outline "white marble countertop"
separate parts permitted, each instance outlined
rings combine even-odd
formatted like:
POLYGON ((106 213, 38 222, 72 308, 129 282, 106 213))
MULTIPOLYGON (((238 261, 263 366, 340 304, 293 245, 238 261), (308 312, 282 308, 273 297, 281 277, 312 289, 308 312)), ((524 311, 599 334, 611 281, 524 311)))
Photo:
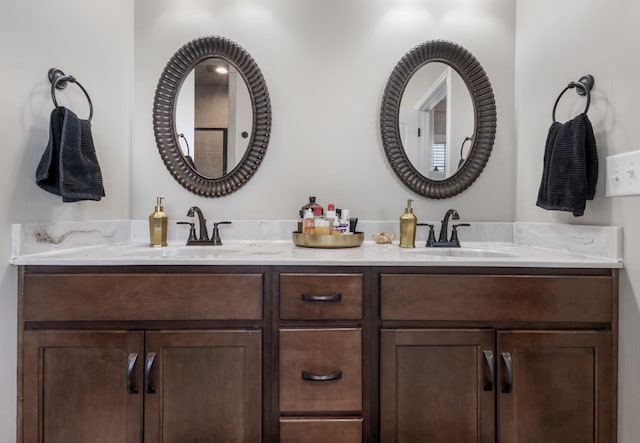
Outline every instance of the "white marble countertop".
MULTIPOLYGON (((221 231, 224 244, 220 246, 185 246, 186 231, 177 228, 169 235, 169 246, 162 248, 151 248, 146 241, 146 221, 104 221, 14 225, 12 233, 12 265, 114 266, 141 265, 268 265, 407 266, 524 267, 571 268, 622 268, 621 228, 568 225, 524 223, 474 223, 469 231, 461 232, 461 248, 425 248, 424 232, 416 241, 416 248, 400 248, 397 242, 382 245, 366 240, 360 247, 340 249, 316 249, 295 246, 290 239, 296 221, 275 221, 267 222, 233 221, 234 230, 221 231)), ((375 232, 393 232, 398 222, 363 222, 361 226, 367 240, 375 232)))

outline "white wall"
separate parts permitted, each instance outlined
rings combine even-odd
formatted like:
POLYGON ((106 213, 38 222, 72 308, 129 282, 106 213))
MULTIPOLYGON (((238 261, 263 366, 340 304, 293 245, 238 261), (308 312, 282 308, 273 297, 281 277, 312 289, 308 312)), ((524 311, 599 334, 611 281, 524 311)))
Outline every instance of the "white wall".
POLYGON ((514 188, 503 183, 514 183, 514 146, 513 91, 515 3, 509 0, 424 0, 420 1, 356 0, 304 0, 284 2, 279 0, 135 0, 135 119, 132 164, 132 211, 134 218, 146 217, 152 210, 156 195, 166 196, 165 209, 173 221, 184 217, 189 206, 198 204, 209 219, 293 219, 311 194, 323 205, 331 201, 363 219, 396 220, 403 211, 407 197, 415 198, 415 212, 420 220, 439 220, 449 207, 456 207, 464 220, 514 220, 514 188), (219 35, 232 39, 245 48, 261 68, 270 92, 273 117, 272 137, 263 163, 253 178, 238 192, 219 199, 201 198, 180 187, 172 178, 158 154, 153 137, 152 108, 156 84, 164 66, 178 48, 192 39, 203 35, 219 35), (382 94, 389 75, 400 58, 415 45, 436 38, 453 40, 464 46, 478 58, 492 82, 497 100, 498 130, 494 151, 485 171, 473 186, 455 198, 439 201, 422 198, 408 191, 395 176, 385 157, 379 133, 379 113, 382 94))
MULTIPOLYGON (((16 268, 9 265, 10 223, 61 220, 130 218, 130 163, 133 60, 133 7, 128 0, 93 2, 78 0, 59 0, 55 2, 36 0, 3 0, 0 15, 0 71, 3 77, 0 92, 0 132, 2 136, 2 160, 0 164, 0 250, 4 251, 0 263, 0 413, 0 442, 15 442, 16 416, 16 345, 17 341, 16 268), (76 78, 87 89, 94 103, 93 136, 105 183, 106 197, 100 202, 61 203, 61 198, 47 193, 36 186, 34 181, 35 169, 48 139, 48 118, 53 107, 47 75, 49 67, 57 67, 76 78)), ((84 119, 88 114, 88 106, 81 91, 73 85, 56 94, 59 104, 68 106, 84 119)))
MULTIPOLYGON (((634 87, 640 67, 639 49, 640 31, 636 23, 640 15, 640 3, 636 0, 620 0, 616 2, 602 2, 598 0, 517 0, 516 65, 517 181, 516 216, 517 220, 623 226, 625 267, 620 278, 619 391, 619 442, 634 443, 640 441, 640 421, 637 414, 640 408, 640 278, 640 196, 609 198, 604 197, 604 162, 606 156, 640 149, 638 134, 638 104, 640 96, 634 87), (595 81, 589 117, 594 127, 600 160, 600 173, 595 201, 587 203, 584 217, 575 218, 570 214, 544 211, 535 206, 541 173, 545 139, 550 122, 553 105, 558 95, 569 82, 578 80, 583 74, 593 74, 595 81)), ((570 91, 563 96, 558 108, 557 119, 563 122, 582 110, 586 101, 570 91)))

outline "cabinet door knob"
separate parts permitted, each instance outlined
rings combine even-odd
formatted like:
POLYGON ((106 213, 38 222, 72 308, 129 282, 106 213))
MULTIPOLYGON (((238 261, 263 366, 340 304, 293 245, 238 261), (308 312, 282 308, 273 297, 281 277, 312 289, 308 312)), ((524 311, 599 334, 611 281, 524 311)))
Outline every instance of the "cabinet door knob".
POLYGON ((155 394, 156 392, 152 385, 151 380, 151 371, 156 357, 156 353, 151 352, 147 354, 146 360, 144 376, 145 392, 149 394, 155 394))
POLYGON ((501 354, 507 373, 507 380, 502 390, 503 393, 512 393, 513 376, 512 359, 510 352, 502 352, 501 354))
POLYGON ((314 374, 304 371, 301 372, 301 379, 309 381, 326 381, 337 380, 342 378, 342 370, 338 370, 333 373, 325 375, 318 375, 314 374))
POLYGON ((494 361, 493 352, 490 350, 483 351, 485 360, 488 370, 488 376, 484 386, 484 391, 493 391, 494 377, 495 376, 494 371, 494 361))
POLYGON ((301 296, 301 300, 307 302, 340 302, 342 298, 342 294, 338 293, 327 295, 317 295, 302 293, 301 296))
POLYGON ((134 368, 138 358, 138 353, 130 353, 128 357, 127 378, 127 389, 130 394, 137 394, 138 390, 134 387, 132 376, 134 368))

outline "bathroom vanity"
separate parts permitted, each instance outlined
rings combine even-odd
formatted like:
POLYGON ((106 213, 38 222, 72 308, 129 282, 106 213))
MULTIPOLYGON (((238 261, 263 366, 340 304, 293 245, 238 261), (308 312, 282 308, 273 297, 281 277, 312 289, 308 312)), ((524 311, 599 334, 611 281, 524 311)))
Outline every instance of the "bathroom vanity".
POLYGON ((234 271, 204 268, 199 274, 188 274, 180 269, 92 268, 63 268, 27 267, 20 270, 20 301, 21 323, 24 327, 23 358, 23 441, 93 441, 97 439, 114 442, 140 441, 144 431, 144 441, 209 441, 212 428, 224 441, 261 441, 261 423, 264 274, 258 270, 234 271))
POLYGON ((551 442, 572 441, 615 442, 615 339, 617 304, 617 273, 608 270, 601 272, 565 269, 559 272, 546 269, 517 270, 512 274, 498 269, 474 271, 456 269, 434 274, 410 268, 404 274, 384 269, 379 277, 381 310, 380 383, 381 441, 420 441, 420 436, 431 435, 438 441, 490 441, 513 442, 530 441, 551 442))
POLYGON ((458 256, 427 255, 426 247, 401 252, 396 245, 367 244, 351 250, 328 251, 299 248, 289 244, 230 243, 208 254, 194 248, 190 258, 182 246, 158 249, 126 244, 17 257, 19 282, 19 441, 201 442, 396 442, 439 441, 517 442, 616 441, 618 274, 621 263, 612 259, 517 246, 461 248, 458 256))

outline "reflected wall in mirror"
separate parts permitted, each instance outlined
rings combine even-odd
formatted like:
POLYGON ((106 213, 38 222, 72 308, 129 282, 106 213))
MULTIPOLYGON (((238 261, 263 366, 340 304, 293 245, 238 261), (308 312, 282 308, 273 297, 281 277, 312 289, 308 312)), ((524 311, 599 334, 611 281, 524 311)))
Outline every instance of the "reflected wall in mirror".
POLYGON ((393 170, 404 184, 418 194, 432 198, 447 198, 458 194, 470 186, 477 178, 484 168, 492 150, 496 128, 496 112, 494 95, 489 80, 480 64, 470 52, 455 43, 441 40, 436 40, 423 43, 410 50, 397 64, 388 81, 383 97, 381 109, 381 134, 385 153, 393 170))
POLYGON ((252 128, 252 110, 249 92, 243 78, 234 67, 221 58, 210 58, 198 63, 185 80, 179 92, 176 109, 176 127, 183 155, 193 168, 203 175, 210 178, 221 178, 235 167, 244 155, 252 128))
POLYGON ((443 180, 453 175, 464 162, 469 151, 469 142, 472 138, 474 127, 473 105, 467 86, 459 75, 448 64, 437 62, 425 64, 410 79, 401 100, 399 115, 399 121, 401 141, 409 160, 422 175, 433 180, 443 180))
POLYGON ((266 151, 270 134, 271 114, 269 97, 266 84, 257 65, 245 50, 235 43, 225 38, 210 36, 193 40, 178 50, 167 64, 159 80, 154 101, 154 131, 159 151, 166 166, 177 181, 190 191, 202 196, 213 197, 225 195, 236 190, 247 182, 258 168, 266 151))

